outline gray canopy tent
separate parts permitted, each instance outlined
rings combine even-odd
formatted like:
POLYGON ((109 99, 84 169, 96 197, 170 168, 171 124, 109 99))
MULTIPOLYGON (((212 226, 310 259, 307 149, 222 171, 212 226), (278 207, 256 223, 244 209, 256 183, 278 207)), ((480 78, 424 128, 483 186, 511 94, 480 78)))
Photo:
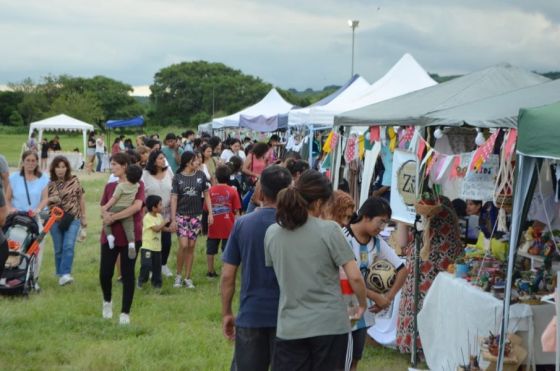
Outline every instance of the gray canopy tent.
MULTIPOLYGON (((544 159, 560 160, 560 147, 558 143, 558 131, 560 127, 560 102, 549 105, 535 108, 520 109, 518 118, 517 169, 511 223, 507 278, 501 329, 501 339, 504 339, 509 323, 509 314, 514 262, 521 233, 521 226, 527 215, 530 204, 527 200, 531 200, 536 186, 538 171, 544 159)), ((503 370, 504 344, 501 344, 498 370, 503 370)), ((559 365, 558 358, 559 354, 557 350, 557 370, 559 365)))
POLYGON ((424 116, 434 111, 446 109, 525 87, 540 84, 550 80, 542 76, 508 64, 499 64, 443 83, 358 109, 345 112, 335 116, 335 126, 401 125, 425 126, 430 124, 424 116))

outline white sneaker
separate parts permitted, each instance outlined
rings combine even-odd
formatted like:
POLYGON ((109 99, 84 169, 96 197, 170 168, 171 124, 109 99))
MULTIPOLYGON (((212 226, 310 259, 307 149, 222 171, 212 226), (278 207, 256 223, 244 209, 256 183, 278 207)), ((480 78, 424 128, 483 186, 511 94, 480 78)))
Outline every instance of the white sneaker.
POLYGON ((168 269, 167 265, 162 265, 162 274, 166 277, 172 277, 173 275, 169 268, 168 269))
POLYGON ((177 275, 175 279, 175 281, 173 287, 176 288, 181 288, 182 286, 182 277, 179 275, 177 275))
POLYGON ((135 259, 136 257, 136 249, 135 244, 134 242, 130 242, 128 246, 128 255, 129 259, 135 259))
POLYGON ((119 325, 129 325, 130 323, 130 318, 129 314, 123 313, 121 313, 119 319, 119 325))
POLYGON ((185 279, 185 284, 186 288, 193 289, 195 288, 195 286, 192 281, 191 279, 185 279))
POLYGON ((102 315, 104 319, 110 319, 113 317, 112 306, 112 302, 105 302, 104 300, 103 304, 102 315))
POLYGON ((61 276, 59 280, 59 285, 62 286, 72 283, 74 280, 74 278, 69 274, 65 274, 61 276))
POLYGON ((112 235, 108 235, 107 238, 108 244, 110 249, 114 249, 115 239, 116 238, 112 235))
POLYGON ((38 292, 41 290, 41 289, 37 281, 36 281, 34 285, 34 290, 38 292))

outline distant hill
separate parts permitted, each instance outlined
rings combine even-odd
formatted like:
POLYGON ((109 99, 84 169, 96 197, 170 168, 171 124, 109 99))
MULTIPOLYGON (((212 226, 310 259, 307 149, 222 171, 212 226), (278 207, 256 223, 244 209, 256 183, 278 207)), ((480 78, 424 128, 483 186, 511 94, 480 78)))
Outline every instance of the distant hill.
POLYGON ((303 91, 298 91, 297 89, 291 88, 286 91, 290 92, 290 93, 303 99, 306 99, 312 104, 331 94, 340 88, 340 86, 334 85, 325 86, 322 90, 314 90, 310 88, 303 91))

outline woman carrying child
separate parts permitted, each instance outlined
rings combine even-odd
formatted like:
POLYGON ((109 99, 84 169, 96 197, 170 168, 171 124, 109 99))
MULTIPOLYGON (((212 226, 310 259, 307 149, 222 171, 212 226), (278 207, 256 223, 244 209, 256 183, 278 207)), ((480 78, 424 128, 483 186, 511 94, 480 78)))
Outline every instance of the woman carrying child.
MULTIPOLYGON (((140 182, 133 203, 124 210, 116 213, 104 211, 102 215, 104 225, 111 225, 111 230, 115 240, 113 249, 110 249, 104 227, 100 238, 101 248, 100 275, 100 282, 103 293, 103 318, 112 319, 112 279, 117 258, 120 254, 120 261, 123 289, 122 308, 119 323, 125 325, 130 323, 129 314, 133 299, 135 283, 134 272, 135 259, 129 259, 128 254, 129 241, 119 220, 132 216, 134 221, 134 240, 138 250, 142 244, 142 226, 144 191, 144 184, 140 182)), ((119 153, 112 156, 110 164, 113 175, 118 178, 118 182, 111 182, 106 184, 100 205, 105 205, 111 198, 118 184, 126 182, 126 170, 129 166, 130 158, 126 153, 119 153)))

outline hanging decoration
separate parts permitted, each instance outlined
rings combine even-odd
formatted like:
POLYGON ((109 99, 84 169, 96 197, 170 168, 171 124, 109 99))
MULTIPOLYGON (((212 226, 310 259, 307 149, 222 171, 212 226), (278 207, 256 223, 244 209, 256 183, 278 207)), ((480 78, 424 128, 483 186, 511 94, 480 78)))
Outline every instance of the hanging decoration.
POLYGON ((375 142, 381 141, 380 140, 380 127, 378 126, 371 126, 370 129, 370 144, 372 144, 375 142))
POLYGON ((397 134, 394 129, 393 127, 388 127, 387 130, 387 136, 389 140, 389 148, 391 152, 394 152, 395 149, 397 144, 397 134))
POLYGON ((322 149, 324 153, 331 153, 334 148, 336 148, 337 142, 338 144, 339 134, 337 133, 333 130, 329 134, 326 140, 322 149))
POLYGON ((347 141, 346 148, 344 152, 344 158, 347 164, 349 163, 353 160, 358 158, 359 154, 359 145, 357 136, 355 134, 351 134, 348 139, 347 141))
POLYGON ((498 129, 491 135, 489 139, 476 150, 473 156, 471 163, 469 167, 469 171, 478 170, 482 165, 488 158, 492 154, 494 147, 494 145, 498 136, 502 129, 498 129))

